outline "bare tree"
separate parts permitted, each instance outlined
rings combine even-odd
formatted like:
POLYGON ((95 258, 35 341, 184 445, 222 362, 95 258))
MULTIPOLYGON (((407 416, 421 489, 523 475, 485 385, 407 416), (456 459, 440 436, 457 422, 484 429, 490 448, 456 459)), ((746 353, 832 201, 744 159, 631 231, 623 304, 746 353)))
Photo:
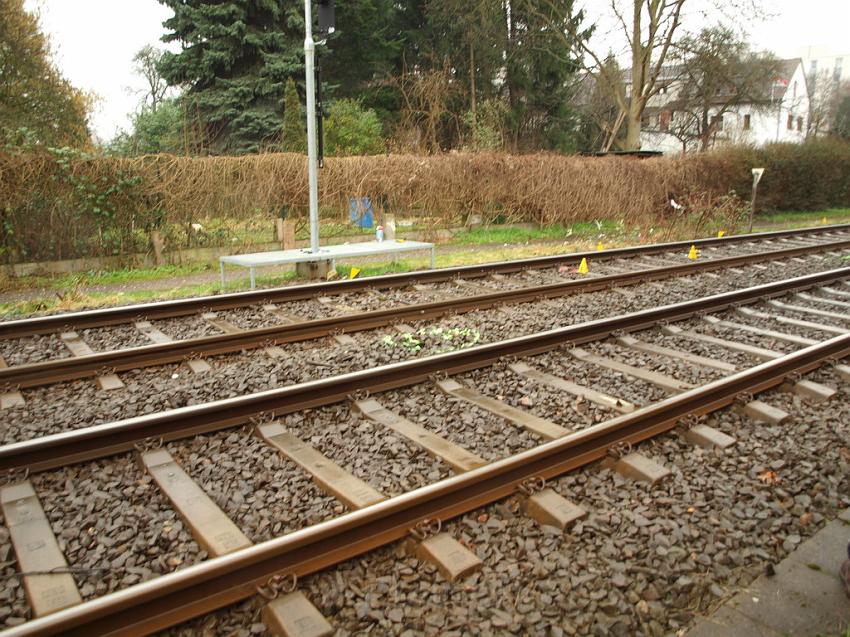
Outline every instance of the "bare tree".
POLYGON ((781 62, 772 54, 751 52, 747 42, 729 28, 719 26, 705 29, 695 36, 687 36, 679 42, 671 60, 676 62, 675 68, 678 77, 670 85, 679 87, 676 97, 666 104, 661 116, 667 123, 668 132, 678 138, 686 149, 689 144, 695 144, 703 152, 713 144, 715 136, 723 129, 724 115, 747 103, 755 111, 767 109, 772 105, 772 84, 781 71, 781 62))
MULTIPOLYGON (((617 26, 616 30, 626 39, 629 62, 626 82, 627 90, 622 92, 622 76, 615 76, 611 65, 605 65, 603 57, 597 53, 586 38, 582 38, 574 31, 568 32, 569 38, 564 44, 575 46, 587 71, 596 75, 600 83, 608 88, 611 95, 618 103, 621 113, 615 122, 616 126, 611 132, 611 139, 616 138, 622 125, 626 125, 626 134, 622 145, 625 150, 639 150, 641 145, 641 131, 643 115, 651 98, 657 94, 662 87, 659 81, 682 25, 684 6, 694 4, 696 0, 609 0, 609 6, 617 26)), ((714 8, 722 13, 732 7, 739 16, 756 12, 760 0, 709 0, 714 8)))
POLYGON ((843 139, 850 140, 850 82, 845 82, 839 86, 837 93, 835 110, 831 125, 830 133, 834 136, 843 139))
POLYGON ((818 73, 806 75, 809 92, 810 112, 807 129, 807 137, 814 137, 829 132, 833 129, 839 104, 846 90, 833 75, 829 70, 822 70, 818 73))
POLYGON ((401 75, 391 81, 399 91, 402 99, 401 118, 398 128, 398 135, 407 140, 401 140, 403 146, 412 147, 418 150, 423 147, 426 152, 437 153, 442 150, 441 140, 451 134, 458 135, 460 126, 455 115, 449 107, 449 102, 461 88, 452 81, 451 68, 445 62, 442 67, 429 70, 420 70, 415 68, 411 71, 403 69, 401 75))
MULTIPOLYGON (((580 132, 585 148, 607 152, 616 144, 618 148, 622 146, 623 141, 622 123, 625 113, 620 104, 625 103, 625 86, 621 79, 618 90, 612 92, 611 88, 599 80, 598 74, 586 73, 579 86, 577 93, 577 99, 581 116, 581 128, 580 132)), ((613 55, 609 54, 604 63, 606 69, 610 67, 609 76, 614 78, 623 76, 613 55)))
POLYGON ((657 81, 681 23, 683 8, 687 0, 610 0, 610 7, 623 34, 627 40, 630 60, 627 92, 622 90, 623 79, 616 65, 606 64, 602 57, 594 51, 587 39, 579 37, 578 33, 571 31, 568 43, 576 47, 587 71, 595 74, 601 84, 606 87, 619 106, 621 112, 609 136, 609 140, 616 138, 622 125, 626 124, 626 133, 623 146, 626 150, 640 150, 641 120, 648 101, 658 90, 657 81))
POLYGON ((145 80, 148 85, 144 92, 142 106, 154 113, 164 99, 168 88, 168 82, 159 74, 158 66, 165 52, 164 50, 156 48, 150 45, 146 45, 137 52, 133 59, 134 65, 133 71, 145 80))

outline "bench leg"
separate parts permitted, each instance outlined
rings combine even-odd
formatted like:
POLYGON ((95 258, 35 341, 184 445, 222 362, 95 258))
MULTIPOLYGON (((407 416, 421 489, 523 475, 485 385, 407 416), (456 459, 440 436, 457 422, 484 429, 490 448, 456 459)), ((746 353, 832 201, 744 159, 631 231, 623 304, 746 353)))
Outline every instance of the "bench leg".
POLYGON ((225 266, 224 262, 220 262, 221 282, 221 289, 224 290, 225 288, 225 266))
POLYGON ((255 289, 256 281, 256 270, 253 266, 250 269, 250 289, 253 290, 255 289))

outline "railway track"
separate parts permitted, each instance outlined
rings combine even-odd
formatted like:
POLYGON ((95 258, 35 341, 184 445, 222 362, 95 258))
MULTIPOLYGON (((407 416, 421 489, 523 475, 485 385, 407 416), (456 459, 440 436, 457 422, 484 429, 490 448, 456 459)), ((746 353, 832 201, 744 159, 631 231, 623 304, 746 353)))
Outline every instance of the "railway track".
MULTIPOLYGON (((317 625, 324 621, 294 587, 299 578, 406 537, 408 549, 422 561, 433 560, 450 580, 482 567, 481 560, 437 525, 505 498, 519 497, 528 516, 566 531, 585 512, 543 483, 614 453, 607 463, 625 475, 655 483, 670 472, 638 453, 623 450, 683 425, 683 437, 704 447, 725 450, 735 439, 698 421, 699 417, 737 405, 745 413, 774 427, 791 416, 756 396, 777 386, 801 400, 827 404, 842 388, 808 380, 802 376, 827 365, 841 382, 850 380, 850 369, 839 362, 850 354, 850 268, 840 268, 687 301, 258 393, 42 437, 0 447, 0 466, 15 478, 0 492, 7 524, 19 501, 31 512, 41 511, 33 480, 74 463, 103 462, 130 451, 193 533, 214 559, 39 617, 8 631, 9 635, 94 634, 149 634, 255 595, 259 589, 273 599, 263 612, 267 626, 286 621, 285 604, 293 602, 317 625), (224 430, 255 437, 350 512, 279 536, 266 531, 266 540, 253 544, 193 478, 194 461, 171 442, 224 430), (412 490, 391 492, 375 482, 383 459, 358 472, 343 463, 334 448, 358 441, 334 433, 344 415, 400 440, 412 450, 411 465, 436 466, 436 478, 412 490), (474 411, 490 422, 489 435, 470 435, 418 416, 417 397, 443 410, 474 411), (510 392, 511 382, 500 386, 498 395, 477 374, 497 368, 518 384, 546 387, 559 411, 537 410, 510 392), (333 409, 314 430, 306 425, 310 418, 333 409)), ((57 595, 36 586, 38 575, 24 576, 32 607, 45 608, 57 595)), ((26 539, 13 542, 19 562, 27 561, 26 539)), ((64 581, 65 593, 77 584, 69 576, 64 581)))
MULTIPOLYGON (((478 284, 465 288, 468 294, 415 304, 400 304, 383 309, 359 311, 349 306, 336 306, 342 313, 331 317, 312 320, 298 320, 275 305, 264 304, 268 313, 285 322, 269 327, 243 329, 213 313, 203 313, 204 321, 217 329, 220 334, 173 341, 144 316, 135 323, 137 336, 146 335, 153 344, 95 353, 72 329, 76 321, 89 321, 93 313, 102 316, 103 312, 70 315, 60 340, 73 356, 0 368, 0 386, 6 386, 6 395, 28 388, 95 376, 103 389, 119 389, 124 386, 118 376, 119 372, 183 362, 195 372, 207 371, 209 367, 203 358, 248 350, 262 350, 271 357, 279 358, 286 355, 279 345, 321 339, 332 335, 341 343, 353 343, 350 334, 414 321, 433 320, 448 316, 524 303, 544 302, 570 295, 625 287, 703 273, 724 270, 738 271, 741 267, 763 268, 764 263, 798 260, 802 257, 823 258, 824 253, 837 257, 850 246, 850 236, 837 237, 828 232, 828 240, 809 245, 788 247, 777 245, 766 251, 721 257, 658 267, 648 267, 645 262, 636 270, 529 286, 512 287, 502 290, 491 290, 478 284)), ((5 324, 34 335, 44 328, 44 318, 0 324, 0 335, 5 324)), ((313 289, 317 286, 301 286, 285 290, 313 289)))
POLYGON ((257 306, 305 301, 354 293, 367 290, 385 290, 455 281, 473 281, 484 278, 566 266, 577 266, 583 257, 601 264, 628 259, 657 256, 670 257, 686 253, 692 245, 709 252, 731 247, 766 246, 770 249, 827 242, 846 237, 850 231, 850 223, 800 229, 674 242, 526 259, 470 266, 465 266, 314 284, 298 285, 271 289, 93 310, 0 322, 0 340, 157 320, 257 306))

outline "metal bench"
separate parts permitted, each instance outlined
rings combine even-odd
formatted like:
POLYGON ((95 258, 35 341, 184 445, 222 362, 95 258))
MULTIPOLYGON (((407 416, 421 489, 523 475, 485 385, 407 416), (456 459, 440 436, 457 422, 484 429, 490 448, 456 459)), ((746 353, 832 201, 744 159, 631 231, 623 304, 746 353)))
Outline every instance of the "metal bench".
POLYGON ((334 267, 336 259, 369 257, 384 254, 392 254, 395 259, 399 253, 430 250, 430 268, 435 268, 435 244, 426 242, 389 240, 381 242, 367 242, 350 244, 323 246, 318 253, 310 252, 309 248, 234 255, 220 257, 221 285, 223 290, 226 284, 225 275, 225 264, 250 268, 250 288, 255 290, 256 280, 256 268, 263 267, 329 260, 334 267))

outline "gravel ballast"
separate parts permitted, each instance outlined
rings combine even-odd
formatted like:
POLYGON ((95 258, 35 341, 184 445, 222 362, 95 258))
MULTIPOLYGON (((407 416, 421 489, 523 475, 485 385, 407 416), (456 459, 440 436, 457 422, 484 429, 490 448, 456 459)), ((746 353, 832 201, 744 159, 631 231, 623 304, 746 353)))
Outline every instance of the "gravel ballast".
MULTIPOLYGON (((827 404, 810 404, 782 391, 770 391, 759 397, 794 414, 793 421, 778 428, 755 423, 726 408, 703 420, 737 439, 736 445, 725 452, 704 450, 685 443, 676 430, 639 445, 637 450, 672 469, 672 476, 653 487, 626 480, 597 463, 552 482, 558 492, 587 509, 590 515, 565 533, 536 524, 522 514, 515 498, 489 506, 443 526, 485 560, 483 571, 454 584, 446 583, 433 567, 405 555, 398 543, 304 579, 301 587, 343 635, 377 634, 412 635, 669 635, 689 626, 696 614, 709 612, 780 560, 850 502, 850 415, 845 384, 831 371, 824 368, 806 377, 842 388, 842 394, 827 404)), ((256 599, 169 631, 186 636, 199 626, 236 635, 265 634, 257 618, 259 603, 256 599)))

